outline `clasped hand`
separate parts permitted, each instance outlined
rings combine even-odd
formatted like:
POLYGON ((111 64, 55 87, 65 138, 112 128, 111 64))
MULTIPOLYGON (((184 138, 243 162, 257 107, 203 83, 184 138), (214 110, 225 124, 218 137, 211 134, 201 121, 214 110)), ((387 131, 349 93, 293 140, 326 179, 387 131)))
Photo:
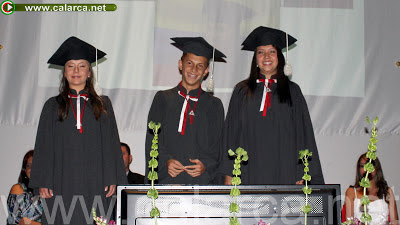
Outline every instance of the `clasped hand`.
POLYGON ((199 176, 206 170, 204 164, 198 159, 189 159, 190 162, 195 164, 192 165, 184 166, 178 161, 174 159, 169 159, 166 164, 168 169, 168 173, 171 177, 175 177, 177 176, 184 171, 188 173, 189 175, 193 177, 197 177, 199 176))

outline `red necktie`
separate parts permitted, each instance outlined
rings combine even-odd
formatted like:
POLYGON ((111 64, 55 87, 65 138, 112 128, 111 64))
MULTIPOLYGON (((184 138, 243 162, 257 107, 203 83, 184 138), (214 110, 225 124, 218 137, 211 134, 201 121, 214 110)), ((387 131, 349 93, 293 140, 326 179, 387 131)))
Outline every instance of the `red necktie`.
POLYGON ((68 94, 68 96, 70 99, 70 103, 72 107, 73 111, 75 117, 77 122, 76 124, 77 128, 81 134, 83 132, 82 127, 82 119, 86 103, 88 101, 87 94, 80 94, 78 95, 68 94), (80 98, 82 98, 85 100, 83 108, 81 113, 80 104, 80 98), (76 109, 77 107, 76 113, 72 102, 72 98, 76 98, 77 99, 76 104, 76 109))
POLYGON ((264 117, 266 116, 267 108, 271 106, 271 92, 270 87, 271 83, 277 83, 277 79, 257 79, 257 83, 261 83, 261 81, 264 85, 263 96, 260 107, 260 111, 263 111, 263 115, 264 117))
MULTIPOLYGON (((194 97, 189 96, 191 95, 187 95, 182 91, 178 91, 178 94, 184 98, 185 98, 182 108, 180 116, 180 119, 178 128, 178 132, 180 132, 182 136, 183 135, 184 135, 186 125, 187 111, 188 107, 190 109, 188 102, 189 99, 196 102, 198 101, 198 98, 194 97)), ((192 109, 190 113, 189 112, 190 118, 190 122, 192 125, 193 121, 194 112, 192 109)))

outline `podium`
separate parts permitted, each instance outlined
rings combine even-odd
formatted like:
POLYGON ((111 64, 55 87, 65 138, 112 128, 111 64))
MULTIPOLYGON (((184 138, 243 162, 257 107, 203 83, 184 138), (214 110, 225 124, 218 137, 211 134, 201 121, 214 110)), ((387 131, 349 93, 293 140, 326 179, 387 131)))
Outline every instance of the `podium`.
MULTIPOLYGON (((229 211, 229 206, 233 199, 229 194, 232 187, 227 185, 215 186, 163 185, 155 185, 160 195, 155 201, 156 206, 160 211, 160 216, 157 220, 159 225, 209 225, 224 225, 229 224, 229 217, 233 215, 229 211)), ((257 225, 260 220, 273 225, 304 224, 304 213, 300 210, 305 203, 305 195, 302 190, 305 185, 239 185, 241 195, 236 199, 241 211, 236 215, 242 225, 257 225)), ((153 225, 155 220, 149 216, 152 208, 152 199, 146 196, 151 185, 128 185, 117 187, 117 225, 153 225)), ((309 185, 312 189, 312 193, 308 197, 308 201, 311 207, 311 211, 307 216, 307 225, 339 225, 341 221, 340 212, 341 206, 340 185, 309 185)))

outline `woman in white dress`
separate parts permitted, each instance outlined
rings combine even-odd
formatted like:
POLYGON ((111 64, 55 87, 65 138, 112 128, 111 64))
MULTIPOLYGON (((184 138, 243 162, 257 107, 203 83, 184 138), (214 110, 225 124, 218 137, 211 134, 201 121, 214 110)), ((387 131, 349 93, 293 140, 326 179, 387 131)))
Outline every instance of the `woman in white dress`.
MULTIPOLYGON (((368 175, 371 183, 371 187, 367 189, 367 195, 371 201, 367 209, 372 218, 370 225, 395 224, 398 224, 398 214, 394 195, 392 189, 388 186, 383 174, 382 168, 379 159, 377 158, 372 162, 375 167, 375 171, 368 175)), ((364 176, 365 178, 366 171, 364 171, 364 165, 369 161, 366 157, 366 152, 359 157, 357 162, 356 177, 354 186, 350 186, 346 191, 345 210, 346 218, 352 218, 350 217, 361 219, 364 209, 360 202, 360 199, 363 195, 363 187, 361 187, 359 183, 364 176)))

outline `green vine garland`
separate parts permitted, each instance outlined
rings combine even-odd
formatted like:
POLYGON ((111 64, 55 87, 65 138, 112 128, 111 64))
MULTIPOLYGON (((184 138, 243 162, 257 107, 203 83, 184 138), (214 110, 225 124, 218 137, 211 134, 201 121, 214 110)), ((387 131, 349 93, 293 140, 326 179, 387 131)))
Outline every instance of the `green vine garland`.
POLYGON ((160 215, 160 211, 159 210, 155 205, 155 201, 158 197, 158 192, 154 186, 154 181, 158 179, 158 174, 155 170, 158 166, 158 162, 156 158, 157 158, 159 154, 158 149, 158 131, 161 126, 160 122, 157 124, 152 121, 148 124, 149 128, 153 130, 154 136, 152 143, 150 154, 151 159, 149 162, 149 168, 151 168, 151 171, 149 171, 148 178, 151 182, 151 187, 147 193, 147 197, 152 198, 152 209, 150 212, 150 216, 155 219, 155 224, 157 225, 157 219, 160 215))
POLYGON ((367 209, 368 204, 371 202, 369 198, 366 193, 367 189, 367 188, 371 187, 371 184, 368 178, 369 173, 370 173, 374 172, 375 168, 373 164, 372 165, 372 160, 376 160, 377 156, 376 154, 377 146, 376 147, 377 141, 377 133, 376 124, 378 123, 379 119, 378 117, 374 117, 376 118, 371 122, 369 118, 370 117, 366 117, 367 124, 368 123, 373 125, 371 132, 372 132, 370 140, 369 139, 368 151, 366 155, 367 159, 369 159, 369 162, 364 165, 364 170, 367 171, 365 177, 361 180, 359 184, 363 187, 363 196, 360 200, 361 203, 364 207, 364 212, 361 217, 361 221, 367 225, 370 221, 371 223, 372 218, 370 214, 368 214, 367 209))
POLYGON ((227 153, 231 156, 235 156, 236 154, 236 158, 234 162, 234 166, 233 173, 234 177, 232 179, 232 185, 234 185, 235 186, 231 189, 230 196, 234 198, 234 202, 230 203, 229 209, 230 213, 233 213, 233 217, 230 217, 230 225, 240 225, 240 223, 237 217, 236 218, 236 213, 239 213, 240 209, 237 203, 237 197, 240 196, 240 190, 236 187, 241 184, 241 178, 239 177, 241 174, 241 169, 240 171, 242 161, 247 161, 248 159, 247 151, 246 151, 242 148, 240 147, 236 149, 236 153, 232 151, 234 150, 229 149, 227 153))
POLYGON ((308 203, 308 195, 311 194, 312 190, 312 188, 308 187, 308 182, 311 181, 311 175, 308 174, 309 170, 309 166, 308 159, 313 154, 307 149, 303 150, 300 150, 299 153, 299 159, 301 159, 305 167, 304 168, 304 174, 302 178, 305 182, 305 187, 302 188, 303 192, 306 196, 306 201, 305 205, 301 209, 305 215, 305 225, 307 225, 307 216, 310 211, 311 211, 311 207, 308 203))

